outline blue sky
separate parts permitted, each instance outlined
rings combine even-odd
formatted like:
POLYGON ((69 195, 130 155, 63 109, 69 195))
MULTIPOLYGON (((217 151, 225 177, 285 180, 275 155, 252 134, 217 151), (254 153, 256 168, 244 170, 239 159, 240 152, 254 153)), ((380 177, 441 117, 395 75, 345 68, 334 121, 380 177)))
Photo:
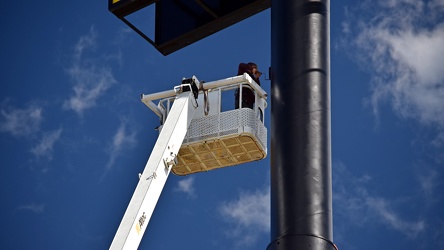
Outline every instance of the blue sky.
MULTIPOLYGON (((147 94, 171 89, 184 77, 195 75, 202 80, 209 81, 234 76, 239 62, 255 61, 264 72, 270 65, 270 14, 268 10, 170 55, 164 57, 107 10, 107 1, 24 1, 6 1, 0 12, 2 26, 0 111, 1 173, 1 249, 108 249, 157 137, 158 118, 138 99, 141 93, 147 94)), ((382 0, 375 1, 331 1, 332 160, 333 176, 334 241, 340 249, 444 249, 444 198, 442 194, 444 167, 444 0, 382 0)), ((139 249, 265 249, 269 242, 269 155, 266 160, 184 177, 170 176, 139 249)), ((262 77, 262 86, 269 93, 271 84, 262 77)), ((269 127, 270 109, 267 108, 265 124, 269 127)), ((153 21, 152 16, 146 16, 146 22, 153 21)))

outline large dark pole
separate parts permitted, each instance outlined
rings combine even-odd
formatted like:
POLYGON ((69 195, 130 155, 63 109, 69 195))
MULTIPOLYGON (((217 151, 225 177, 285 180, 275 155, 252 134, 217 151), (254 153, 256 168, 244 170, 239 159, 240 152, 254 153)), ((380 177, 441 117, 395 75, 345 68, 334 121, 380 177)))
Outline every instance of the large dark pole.
POLYGON ((273 0, 271 10, 272 61, 271 136, 271 241, 267 250, 334 250, 332 224, 331 157, 330 94, 330 77, 329 0, 273 0))

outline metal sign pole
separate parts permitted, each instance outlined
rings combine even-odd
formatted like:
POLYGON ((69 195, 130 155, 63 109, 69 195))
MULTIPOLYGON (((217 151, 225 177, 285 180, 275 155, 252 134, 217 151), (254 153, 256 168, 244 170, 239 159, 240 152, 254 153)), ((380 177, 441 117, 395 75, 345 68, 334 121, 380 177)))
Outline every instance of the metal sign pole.
POLYGON ((330 75, 329 0, 274 0, 271 7, 272 51, 271 144, 271 241, 266 250, 308 249, 312 250, 334 250, 332 226, 331 144, 330 105, 330 75))

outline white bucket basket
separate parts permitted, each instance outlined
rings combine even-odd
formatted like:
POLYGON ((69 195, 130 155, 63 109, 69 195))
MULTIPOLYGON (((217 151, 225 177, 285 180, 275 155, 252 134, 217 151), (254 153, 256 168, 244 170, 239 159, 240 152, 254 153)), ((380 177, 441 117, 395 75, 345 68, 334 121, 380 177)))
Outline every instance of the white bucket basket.
POLYGON ((183 175, 236 165, 248 162, 260 160, 266 157, 267 153, 267 130, 264 125, 257 117, 253 109, 246 108, 243 108, 234 110, 222 112, 217 115, 193 119, 178 155, 178 164, 172 168, 173 173, 179 175, 183 175))
MULTIPOLYGON (((203 91, 199 92, 198 103, 198 107, 188 128, 187 133, 177 156, 177 165, 173 166, 171 170, 175 175, 187 175, 216 169, 264 159, 267 154, 267 130, 263 123, 264 115, 264 110, 267 104, 265 91, 258 85, 246 74, 244 75, 207 83, 203 85, 204 89, 209 90, 208 99, 208 104, 210 108, 209 113, 205 116, 204 111, 205 104, 203 91), (221 96, 224 91, 232 91, 243 86, 248 86, 252 88, 256 95, 254 109, 244 108, 222 111, 222 103, 229 101, 232 107, 234 104, 234 96, 225 101, 221 96)), ((170 106, 174 98, 170 97, 160 101, 155 111, 157 114, 162 113, 161 119, 165 121, 170 106)), ((142 99, 152 110, 154 105, 148 105, 147 100, 142 99)))

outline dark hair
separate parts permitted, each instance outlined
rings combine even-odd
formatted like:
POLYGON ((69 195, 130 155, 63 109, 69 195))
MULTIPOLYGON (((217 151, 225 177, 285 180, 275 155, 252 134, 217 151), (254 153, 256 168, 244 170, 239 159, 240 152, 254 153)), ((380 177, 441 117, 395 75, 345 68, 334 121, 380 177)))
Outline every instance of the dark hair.
POLYGON ((255 67, 257 70, 258 68, 256 64, 252 62, 250 62, 246 63, 252 67, 255 67))

